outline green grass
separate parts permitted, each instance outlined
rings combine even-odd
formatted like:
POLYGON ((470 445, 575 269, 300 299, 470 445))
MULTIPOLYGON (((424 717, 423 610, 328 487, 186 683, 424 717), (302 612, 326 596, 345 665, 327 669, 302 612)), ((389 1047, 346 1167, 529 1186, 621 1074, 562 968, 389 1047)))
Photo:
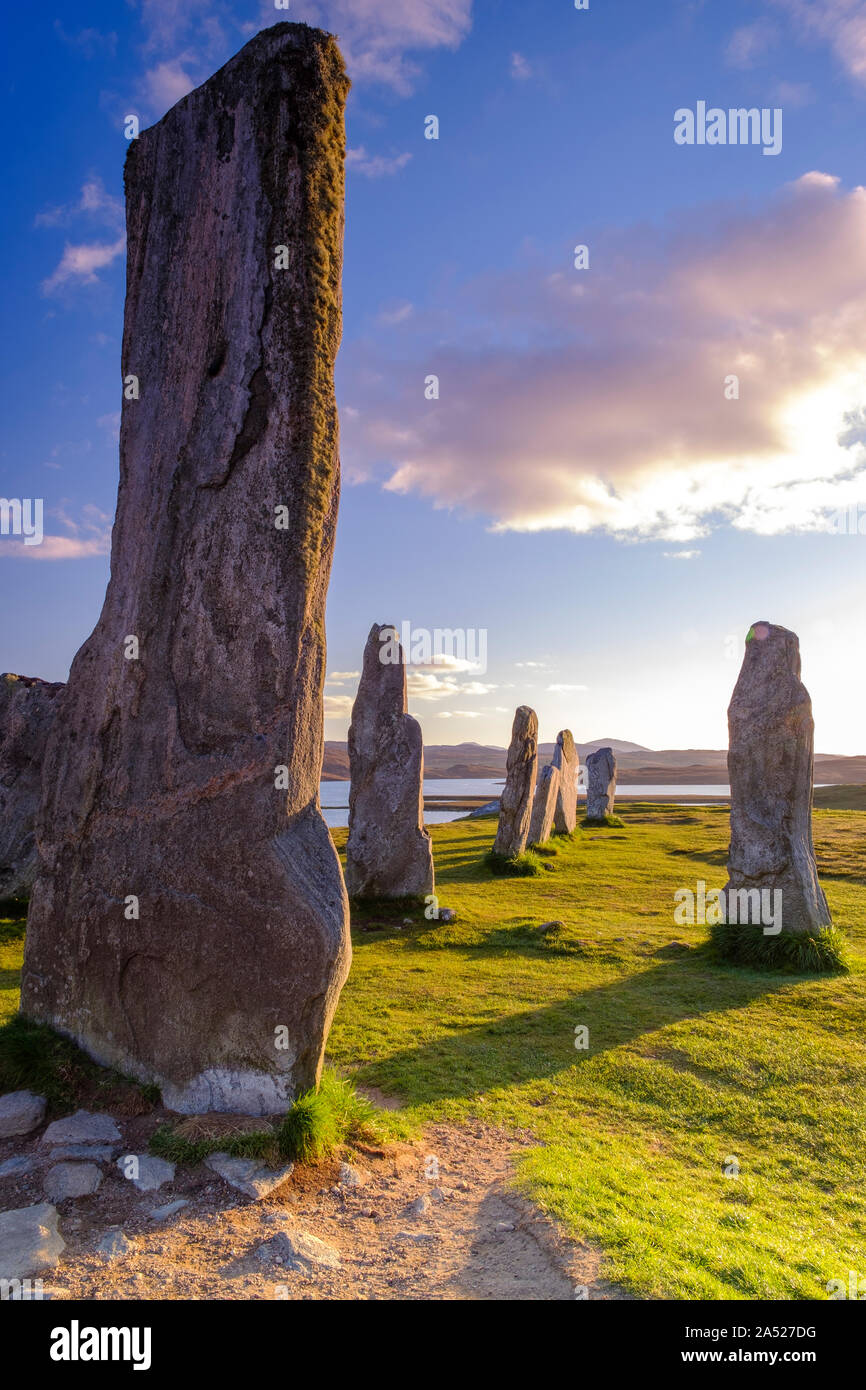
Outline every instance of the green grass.
POLYGON ((761 925, 743 923, 731 924, 721 923, 710 927, 711 952, 717 959, 759 969, 775 969, 793 973, 847 972, 847 955, 844 936, 837 928, 832 927, 812 933, 767 935, 761 925))
MULTIPOLYGON (((378 1137, 377 1112, 371 1102, 357 1092, 354 1083, 325 1068, 318 1090, 310 1090, 299 1097, 282 1119, 272 1122, 262 1121, 262 1128, 231 1134, 215 1122, 212 1133, 197 1133, 193 1138, 187 1131, 189 1122, 163 1124, 153 1135, 150 1142, 151 1152, 172 1162, 196 1164, 214 1152, 226 1152, 234 1156, 260 1158, 274 1166, 289 1160, 305 1163, 317 1162, 354 1143, 378 1137)), ((205 1119, 195 1121, 197 1131, 208 1129, 205 1119)))
POLYGON ((544 866, 540 862, 537 850, 529 849, 518 855, 503 855, 489 848, 483 856, 483 862, 489 872, 498 877, 536 877, 541 873, 544 866))
POLYGON ((557 841, 559 852, 542 878, 492 878, 481 860, 492 836, 490 822, 466 820, 433 827, 438 892, 459 911, 456 924, 423 923, 390 936, 356 933, 354 961, 329 1040, 330 1059, 358 1081, 404 1099, 405 1108, 386 1117, 392 1133, 410 1135, 426 1122, 473 1118, 533 1133, 539 1142, 519 1159, 517 1184, 572 1233, 602 1249, 602 1274, 640 1295, 686 1299, 744 1298, 822 1299, 827 1281, 866 1268, 866 873, 862 850, 866 819, 858 812, 817 811, 815 833, 822 884, 847 946, 851 975, 784 974, 714 962, 705 927, 674 926, 674 891, 705 879, 709 888, 725 886, 728 808, 674 807, 636 801, 630 805, 627 836, 583 831, 557 841), (589 1051, 575 1051, 574 1029, 589 1027, 589 1051), (551 918, 564 924, 545 936, 537 928, 551 918), (724 1176, 730 1157, 738 1159, 740 1177, 724 1176))
POLYGON ((606 828, 617 829, 624 828, 625 822, 618 816, 612 814, 608 814, 603 817, 590 817, 586 816, 581 819, 580 826, 584 828, 606 828))

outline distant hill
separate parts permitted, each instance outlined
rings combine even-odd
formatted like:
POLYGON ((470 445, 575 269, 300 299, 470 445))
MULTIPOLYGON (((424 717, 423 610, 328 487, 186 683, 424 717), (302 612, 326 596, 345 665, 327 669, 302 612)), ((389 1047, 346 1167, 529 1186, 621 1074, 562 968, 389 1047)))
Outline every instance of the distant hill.
MULTIPOLYGON (((634 785, 675 783, 688 784, 727 784, 727 750, 651 750, 637 744, 611 738, 577 745, 582 760, 598 747, 611 746, 617 754, 619 780, 634 785)), ((425 774, 430 779, 503 779, 506 771, 506 749, 471 742, 454 745, 427 745, 424 750, 425 774)), ((815 782, 831 784, 866 784, 866 755, 848 757, 830 754, 815 754, 815 782)), ((349 769, 346 742, 326 741, 322 780, 349 780, 349 769)), ((556 744, 544 743, 538 746, 542 765, 550 761, 556 744)))

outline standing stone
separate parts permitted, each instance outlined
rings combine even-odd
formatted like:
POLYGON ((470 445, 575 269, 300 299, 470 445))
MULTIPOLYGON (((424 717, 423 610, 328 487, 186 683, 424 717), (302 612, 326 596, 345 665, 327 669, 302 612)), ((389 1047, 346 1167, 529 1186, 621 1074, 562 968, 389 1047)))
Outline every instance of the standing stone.
MULTIPOLYGON (((813 755, 814 724, 810 697, 800 678, 801 668, 798 637, 792 632, 764 621, 755 623, 747 635, 743 665, 728 709, 729 741, 728 766, 731 787, 730 842, 725 900, 731 921, 729 893, 736 889, 781 890, 781 922, 784 933, 813 933, 832 924, 829 909, 818 879, 812 837, 813 755)), ((760 921, 760 915, 738 913, 738 920, 760 921)))
POLYGON ((494 854, 510 858, 522 854, 527 843, 537 771, 537 742, 538 726, 537 715, 530 707, 521 705, 517 708, 513 724, 511 741, 508 749, 506 781, 501 797, 498 827, 493 849, 494 854))
POLYGON ((164 1102, 174 1110, 275 1113, 318 1080, 327 1030, 349 965, 348 908, 338 860, 317 801, 323 746, 324 617, 339 492, 338 430, 332 371, 340 335, 345 73, 334 38, 304 25, 280 24, 258 34, 220 71, 130 144, 125 170, 128 241, 119 491, 107 595, 97 627, 77 656, 46 753, 38 837, 42 864, 31 902, 22 993, 22 1011, 76 1040, 95 1059, 162 1088, 164 1102))
POLYGON ((550 764, 541 769, 538 777, 528 835, 528 845, 542 845, 549 839, 553 828, 555 813, 559 798, 561 774, 558 767, 550 764))
POLYGON ((577 790, 579 767, 579 757, 571 731, 566 729, 558 734, 551 765, 559 770, 560 777, 554 816, 554 829, 557 834, 570 834, 574 831, 576 823, 577 790))
POLYGON ((348 735, 350 770, 349 827, 346 851, 346 885, 351 896, 395 898, 426 895, 433 892, 434 874, 431 839, 423 824, 423 739, 419 722, 407 713, 407 686, 404 656, 393 625, 373 625, 364 650, 363 668, 348 735))
POLYGON ((63 684, 47 682, 38 678, 5 673, 0 676, 0 899, 27 896, 36 877, 38 858, 35 837, 35 826, 41 795, 41 773, 47 739, 60 703, 63 684))
POLYGON ((613 814, 616 786, 617 767, 615 754, 610 747, 603 747, 588 755, 586 759, 587 779, 586 818, 590 820, 602 820, 613 814))

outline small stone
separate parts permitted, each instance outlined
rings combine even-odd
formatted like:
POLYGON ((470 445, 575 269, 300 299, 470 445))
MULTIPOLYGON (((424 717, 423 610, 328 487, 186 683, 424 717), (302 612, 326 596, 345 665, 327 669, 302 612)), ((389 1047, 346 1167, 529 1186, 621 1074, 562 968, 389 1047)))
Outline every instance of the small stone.
POLYGON ((42 1123, 46 1108, 46 1099, 26 1090, 22 1090, 5 1094, 0 1099, 0 1138, 9 1137, 28 1134, 42 1123))
POLYGON ((41 1143, 52 1144, 101 1144, 121 1140, 121 1134, 111 1116, 107 1114, 99 1114, 80 1110, 71 1115, 58 1120, 50 1124, 41 1138, 41 1143))
POLYGON ((365 1178, 365 1174, 359 1169, 345 1162, 341 1164, 339 1172, 339 1183, 343 1186, 353 1188, 363 1185, 365 1178))
POLYGON ((166 1182, 173 1181, 175 1174, 175 1165, 161 1158, 145 1154, 131 1154, 118 1157, 116 1164, 125 1178, 132 1182, 135 1188, 141 1192, 155 1191, 166 1182))
POLYGON ((495 1229, 498 1231, 506 1232, 515 1230, 515 1226, 514 1223, 503 1221, 497 1221, 495 1229))
POLYGON ((0 1163, 0 1179, 23 1176, 33 1170, 36 1165, 36 1161, 33 1157, 20 1155, 12 1157, 0 1163))
POLYGON ((397 1239, 418 1243, 431 1242, 437 1238, 433 1233, 427 1232, 419 1232, 403 1230, 397 1233, 397 1239))
POLYGON ((178 1199, 167 1204, 151 1210, 148 1214, 151 1220, 159 1222, 165 1221, 182 1209, 189 1205, 189 1201, 185 1199, 178 1199))
POLYGON ((403 926, 409 926, 413 925, 413 919, 409 917, 404 917, 403 922, 403 926))
POLYGON ((70 1199, 91 1195, 97 1191, 102 1181, 102 1175, 96 1164, 86 1163, 65 1162, 52 1167, 45 1176, 43 1187, 45 1195, 54 1203, 70 1199))
POLYGON ((210 1155, 205 1161, 207 1166, 240 1192, 257 1200, 264 1197, 287 1180, 293 1171, 295 1165, 291 1163, 280 1169, 271 1169, 258 1160, 236 1157, 221 1152, 210 1155))
POLYGON ((406 1210, 406 1214, 418 1218, 426 1215, 432 1208, 432 1203, 428 1194, 422 1194, 409 1205, 406 1210))
POLYGON ((304 1273, 311 1273, 324 1268, 341 1268, 341 1258, 338 1250, 316 1237, 304 1232, 280 1232, 258 1247, 255 1257, 265 1263, 282 1262, 286 1269, 304 1273))
POLYGON ((457 920, 457 915, 455 910, 446 908, 440 908, 438 914, 438 921, 441 923, 451 924, 457 920))
POLYGON ((437 1202, 444 1202, 453 1195, 453 1190, 441 1187, 437 1185, 430 1189, 429 1195, 431 1200, 437 1202))
POLYGON ((539 934, 556 933, 565 929, 565 923, 560 920, 552 920, 542 923, 538 928, 539 934))
POLYGON ((108 1260, 120 1259, 134 1251, 135 1247, 119 1227, 107 1231, 101 1238, 96 1247, 96 1253, 108 1260))
POLYGON ((43 1269, 56 1265, 65 1248, 65 1243, 58 1230, 58 1212, 50 1203, 39 1203, 28 1207, 0 1213, 0 1277, 7 1279, 31 1277, 43 1269))

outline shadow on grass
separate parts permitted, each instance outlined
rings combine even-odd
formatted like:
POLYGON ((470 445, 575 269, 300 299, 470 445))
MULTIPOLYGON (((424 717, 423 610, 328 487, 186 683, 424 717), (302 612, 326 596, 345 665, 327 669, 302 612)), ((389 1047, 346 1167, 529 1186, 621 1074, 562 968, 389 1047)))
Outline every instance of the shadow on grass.
POLYGON ((585 1059, 592 1059, 684 1020, 741 1008, 759 998, 790 988, 795 979, 710 964, 702 946, 685 959, 667 962, 624 978, 580 991, 545 1006, 482 1022, 416 1047, 404 1048, 359 1069, 354 1079, 403 1096, 408 1104, 475 1098, 489 1089, 547 1079, 585 1059), (574 1028, 586 1024, 593 1044, 589 1053, 574 1052, 574 1028))

